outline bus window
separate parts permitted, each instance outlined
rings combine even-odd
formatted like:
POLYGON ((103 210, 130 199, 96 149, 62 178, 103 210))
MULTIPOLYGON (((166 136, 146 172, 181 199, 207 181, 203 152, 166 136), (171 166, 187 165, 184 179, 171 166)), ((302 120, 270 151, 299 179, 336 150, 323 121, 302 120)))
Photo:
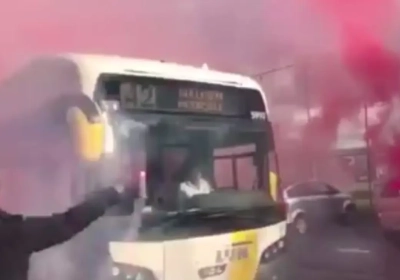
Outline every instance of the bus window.
POLYGON ((118 120, 118 124, 116 132, 116 141, 118 149, 118 160, 115 162, 110 162, 107 169, 107 173, 110 173, 111 181, 114 177, 119 181, 126 184, 137 185, 139 181, 140 171, 146 171, 147 159, 147 155, 145 151, 145 146, 147 131, 147 127, 130 119, 122 117, 118 120))
POLYGON ((180 178, 180 173, 188 157, 188 149, 184 147, 163 146, 161 150, 161 157, 159 169, 160 177, 155 180, 153 185, 151 186, 154 193, 154 201, 157 206, 165 209, 172 210, 176 207, 177 201, 177 195, 180 178))
POLYGON ((214 177, 216 188, 226 188, 234 185, 233 172, 233 159, 220 159, 216 158, 214 161, 214 177))
POLYGON ((257 176, 256 173, 256 168, 253 162, 253 158, 249 156, 241 158, 237 158, 237 164, 238 188, 241 189, 252 189, 255 185, 257 176))
POLYGON ((166 182, 170 182, 174 181, 177 173, 181 168, 185 161, 188 156, 188 152, 187 148, 175 147, 165 147, 163 150, 162 159, 162 163, 163 177, 166 182))
POLYGON ((217 183, 218 187, 230 186, 231 188, 247 190, 253 189, 258 181, 256 167, 254 164, 255 160, 254 157, 256 149, 255 144, 250 144, 248 145, 244 145, 220 148, 214 150, 214 156, 215 160, 214 163, 215 167, 214 173, 216 182, 221 182, 221 184, 217 183), (215 164, 219 162, 219 165, 215 164), (225 181, 229 180, 229 182, 225 181))

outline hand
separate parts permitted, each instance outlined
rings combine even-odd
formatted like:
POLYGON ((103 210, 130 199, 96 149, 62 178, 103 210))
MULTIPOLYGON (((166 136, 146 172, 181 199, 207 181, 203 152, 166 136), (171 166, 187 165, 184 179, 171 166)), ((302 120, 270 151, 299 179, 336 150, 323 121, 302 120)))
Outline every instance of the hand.
POLYGON ((134 188, 130 186, 126 186, 122 184, 117 184, 112 187, 117 191, 119 197, 119 201, 116 206, 109 210, 106 215, 109 216, 123 216, 130 215, 133 213, 135 200, 137 197, 137 189, 134 188))

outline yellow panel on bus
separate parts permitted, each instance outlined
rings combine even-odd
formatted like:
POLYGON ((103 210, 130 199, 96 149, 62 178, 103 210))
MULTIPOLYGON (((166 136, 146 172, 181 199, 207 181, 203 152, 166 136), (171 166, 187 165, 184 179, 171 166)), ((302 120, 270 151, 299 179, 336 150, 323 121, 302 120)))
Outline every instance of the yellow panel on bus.
POLYGON ((254 279, 257 271, 258 265, 258 239, 256 230, 247 230, 243 231, 235 232, 231 234, 232 245, 236 247, 243 247, 243 256, 237 256, 237 260, 231 263, 229 267, 229 271, 228 280, 249 280, 254 279))

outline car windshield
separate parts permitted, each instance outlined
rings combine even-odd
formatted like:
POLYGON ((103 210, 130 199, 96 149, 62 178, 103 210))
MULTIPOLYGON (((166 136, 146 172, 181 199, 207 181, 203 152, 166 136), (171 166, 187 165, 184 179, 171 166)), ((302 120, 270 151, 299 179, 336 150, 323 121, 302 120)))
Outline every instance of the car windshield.
POLYGON ((318 195, 323 195, 336 194, 340 192, 338 189, 326 183, 322 182, 308 182, 304 183, 300 183, 289 187, 286 193, 289 198, 300 197, 304 197, 318 195))

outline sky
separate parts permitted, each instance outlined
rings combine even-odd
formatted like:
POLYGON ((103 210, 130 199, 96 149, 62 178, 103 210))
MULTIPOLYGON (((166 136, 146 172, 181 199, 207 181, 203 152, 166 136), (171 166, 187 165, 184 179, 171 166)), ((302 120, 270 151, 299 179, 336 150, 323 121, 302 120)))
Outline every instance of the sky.
POLYGON ((275 0, 220 0, 216 1, 206 0, 171 0, 167 1, 155 0, 122 0, 118 1, 102 0, 75 0, 63 1, 41 0, 18 0, 11 2, 0 3, 0 9, 5 12, 0 20, 1 45, 0 58, 0 71, 7 72, 26 59, 37 53, 56 52, 78 52, 118 54, 127 56, 166 60, 200 65, 206 61, 211 67, 245 73, 256 73, 282 63, 281 56, 288 60, 294 48, 305 50, 312 48, 321 48, 320 44, 328 39, 321 40, 320 36, 324 37, 325 31, 317 30, 321 27, 315 24, 315 17, 310 17, 310 11, 294 0, 279 1, 275 0))
MULTIPOLYGON (((0 21, 0 46, 0 80, 33 56, 43 53, 66 52, 99 53, 164 60, 199 65, 206 63, 212 68, 250 74, 255 74, 283 65, 291 64, 308 57, 312 57, 315 71, 322 74, 314 80, 314 88, 327 110, 326 119, 333 117, 340 120, 340 116, 329 110, 329 101, 334 100, 338 105, 342 101, 346 105, 348 87, 344 86, 336 66, 338 59, 328 59, 318 57, 318 53, 334 52, 342 47, 341 32, 348 22, 359 24, 363 30, 370 31, 370 22, 378 21, 384 15, 389 15, 386 5, 380 5, 386 9, 381 10, 378 3, 387 3, 391 0, 376 0, 353 0, 347 5, 341 0, 309 0, 305 1, 293 0, 183 0, 71 0, 65 1, 43 0, 17 0, 0 3, 2 14, 0 21), (331 84, 336 85, 335 92, 326 89, 331 84)), ((385 21, 385 26, 396 26, 385 21)), ((336 125, 332 125, 332 130, 336 129, 336 125)))

